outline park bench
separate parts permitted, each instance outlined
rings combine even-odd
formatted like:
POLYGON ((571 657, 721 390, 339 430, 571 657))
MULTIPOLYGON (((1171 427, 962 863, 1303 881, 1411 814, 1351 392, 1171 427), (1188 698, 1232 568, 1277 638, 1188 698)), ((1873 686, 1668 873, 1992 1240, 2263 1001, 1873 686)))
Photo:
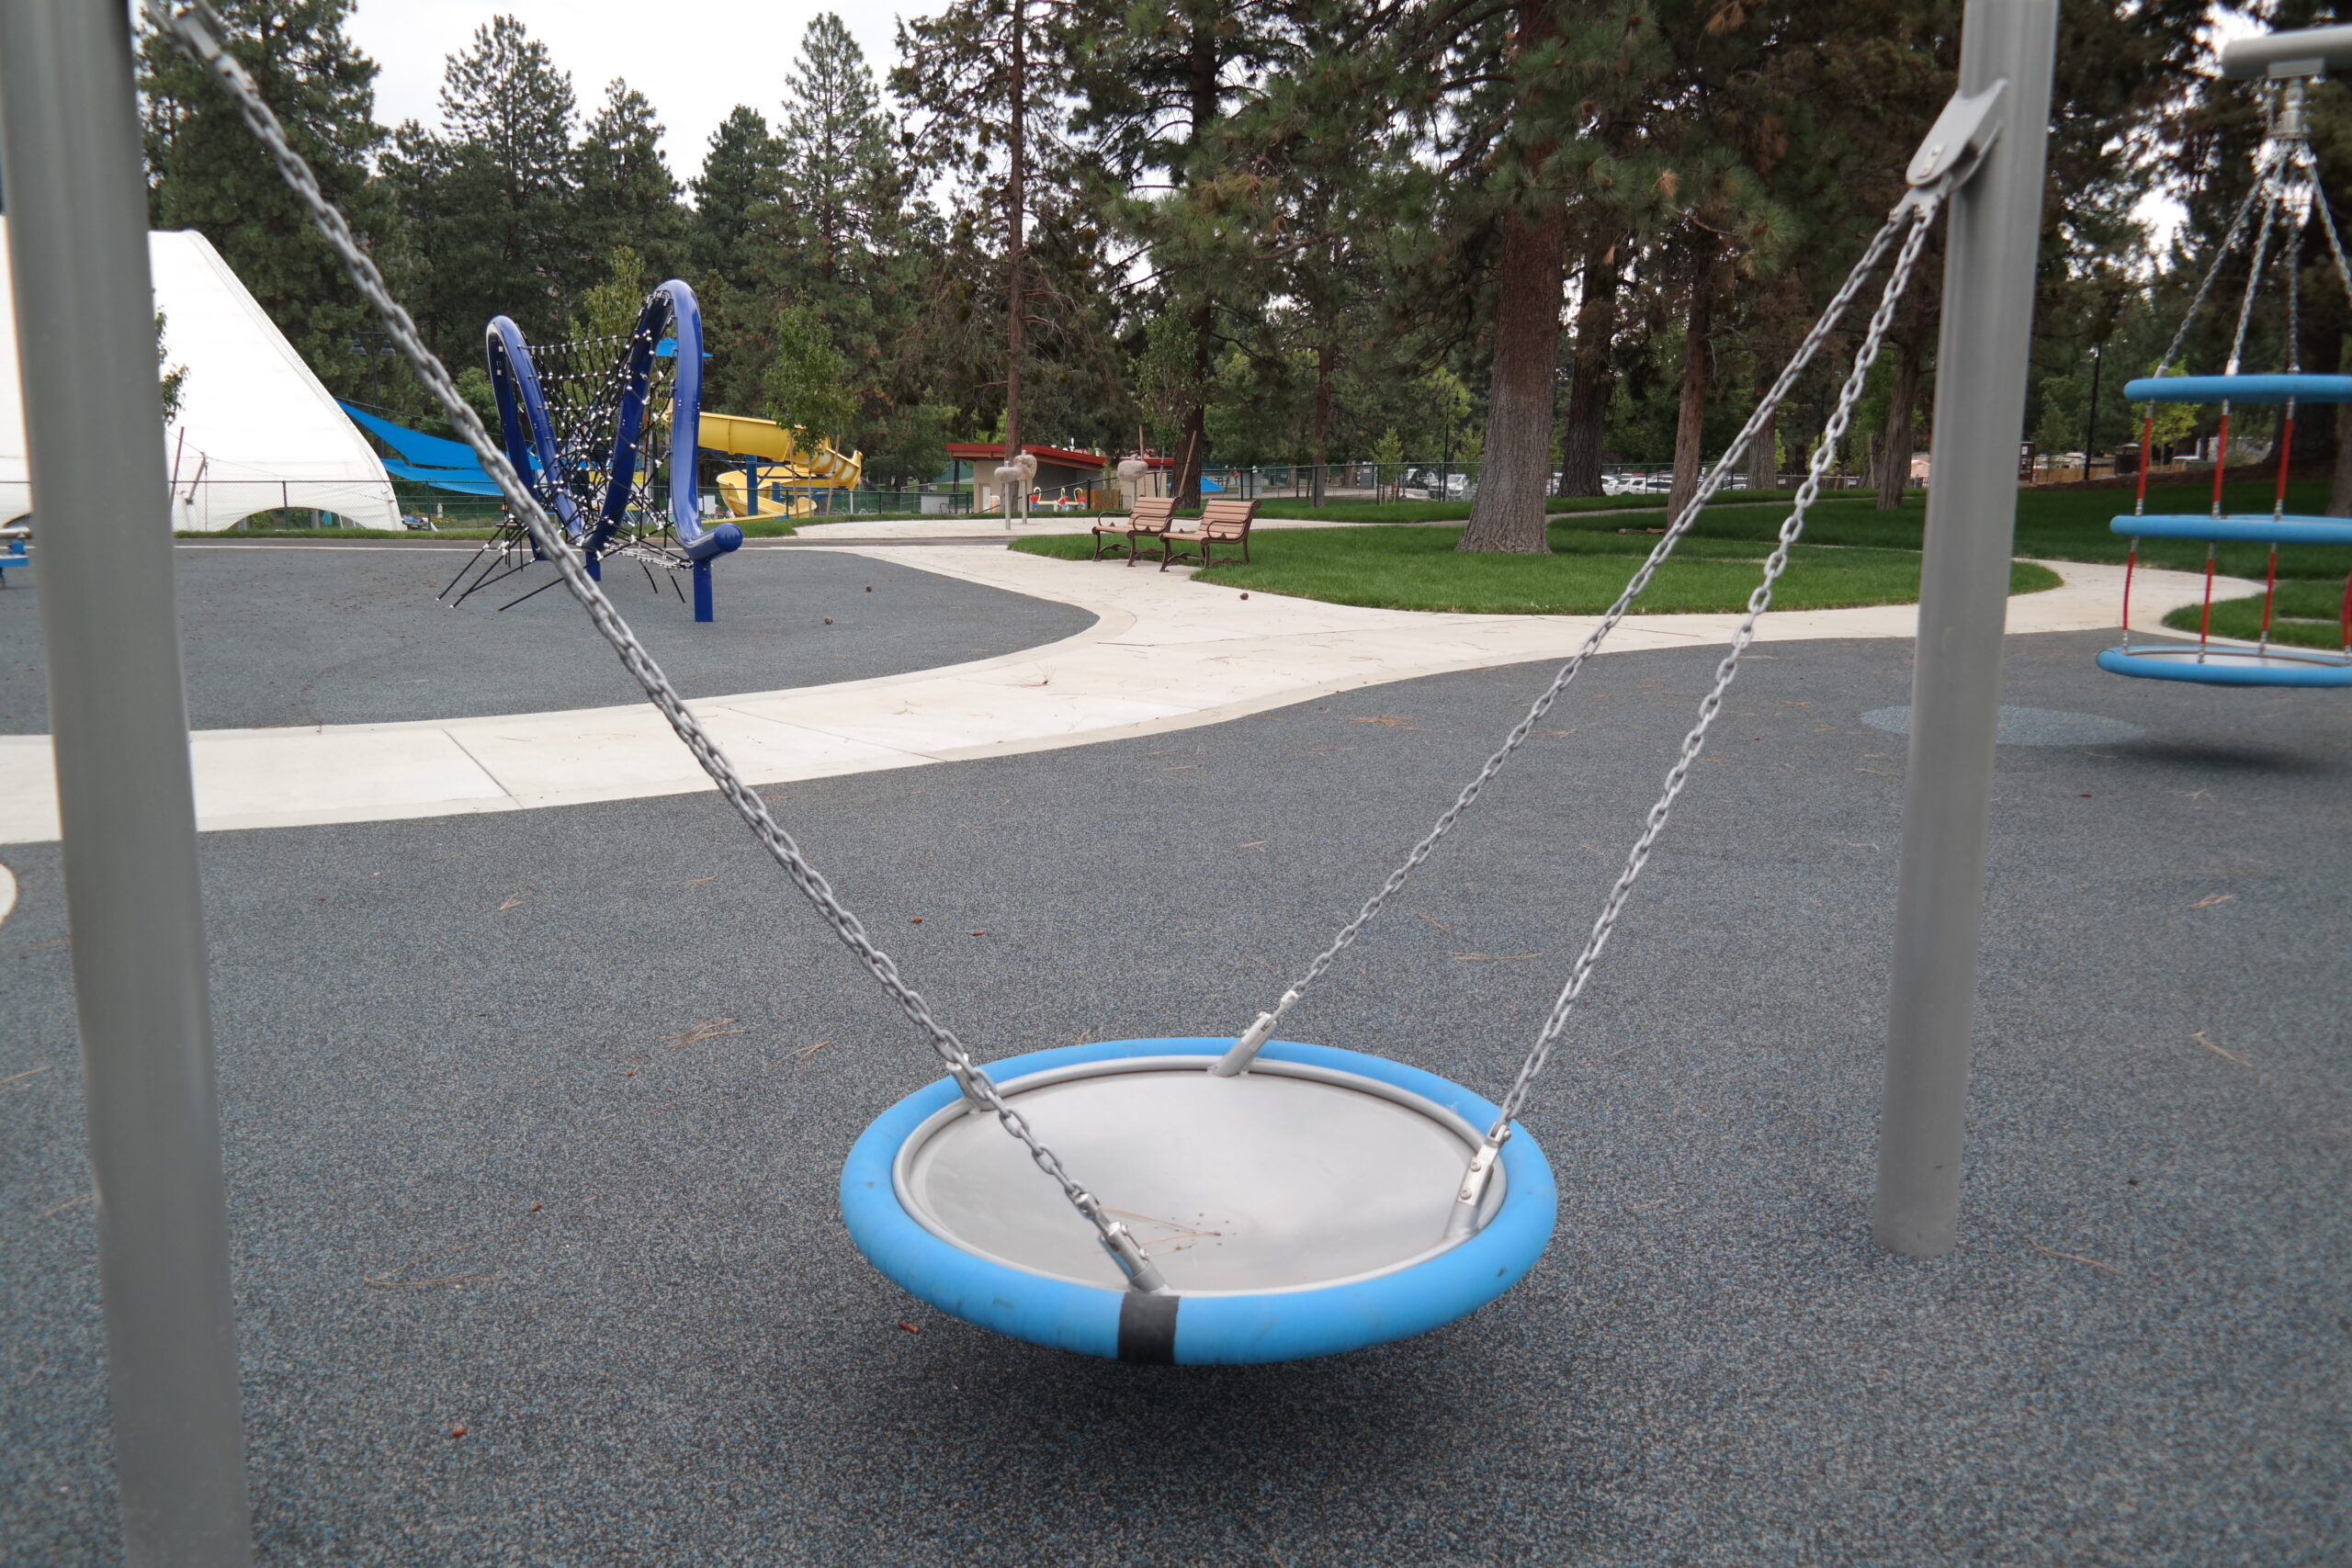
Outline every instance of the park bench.
POLYGON ((1213 553, 1217 546, 1238 546, 1240 563, 1250 563, 1249 535, 1260 503, 1254 500, 1212 500, 1204 505, 1198 527, 1181 531, 1171 528, 1161 535, 1162 549, 1161 570, 1180 560, 1193 561, 1204 570, 1217 563, 1213 553), (1179 544, 1196 548, 1178 551, 1179 544))
POLYGON ((1093 560, 1102 560, 1106 547, 1114 552, 1124 548, 1128 565, 1133 565, 1143 539, 1161 539, 1172 527, 1175 502, 1172 498, 1136 498, 1127 516, 1100 519, 1091 529, 1094 542, 1093 560))

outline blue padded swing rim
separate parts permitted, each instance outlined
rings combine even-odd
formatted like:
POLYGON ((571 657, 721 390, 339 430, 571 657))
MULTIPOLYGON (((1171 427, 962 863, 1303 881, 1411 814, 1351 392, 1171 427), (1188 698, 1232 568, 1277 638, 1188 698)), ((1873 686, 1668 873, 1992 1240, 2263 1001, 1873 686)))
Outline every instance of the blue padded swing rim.
POLYGON ((2111 520, 2111 533, 2126 536, 2331 546, 2352 545, 2352 519, 2289 515, 2276 519, 2264 513, 2228 515, 2220 518, 2193 514, 2119 515, 2111 520))
MULTIPOLYGON (((2129 677, 2228 686, 2330 688, 2352 687, 2352 661, 2295 665, 2256 665, 2233 661, 2199 663, 2191 655, 2195 645, 2156 645, 2143 649, 2109 649, 2098 655, 2098 666, 2111 673, 2129 677), (2170 648, 2170 652, 2155 654, 2156 648, 2170 648)), ((2216 646, 2218 652, 2250 653, 2253 649, 2234 643, 2216 646)))
MULTIPOLYGON (((1557 1190, 1547 1159, 1517 1123, 1501 1154, 1506 1192, 1499 1208, 1477 1235, 1421 1263, 1367 1280, 1313 1290, 1182 1297, 1078 1284, 1012 1268, 966 1252, 937 1237, 908 1213, 897 1197, 892 1170, 900 1147, 926 1120, 958 1098, 956 1084, 944 1078, 905 1098, 876 1119, 855 1143, 842 1171, 841 1207, 854 1243, 884 1275, 928 1303, 966 1322, 1028 1342, 1114 1359, 1195 1365, 1278 1362, 1339 1353, 1419 1335, 1464 1315, 1509 1290, 1540 1258, 1556 1224, 1557 1190)), ((1273 1040, 1261 1055, 1356 1075, 1419 1095, 1483 1129, 1499 1113, 1490 1101, 1448 1080, 1408 1066, 1351 1051, 1273 1040)), ((989 1075, 1000 1084, 1058 1067, 1142 1056, 1222 1056, 1232 1039, 1179 1038, 1099 1043, 1033 1053, 988 1065, 989 1075)))
POLYGON ((2176 403, 2282 403, 2290 401, 2317 403, 2352 402, 2352 376, 2318 374, 2256 374, 2228 376, 2191 376, 2136 378, 2128 382, 2124 390, 2125 400, 2176 403))

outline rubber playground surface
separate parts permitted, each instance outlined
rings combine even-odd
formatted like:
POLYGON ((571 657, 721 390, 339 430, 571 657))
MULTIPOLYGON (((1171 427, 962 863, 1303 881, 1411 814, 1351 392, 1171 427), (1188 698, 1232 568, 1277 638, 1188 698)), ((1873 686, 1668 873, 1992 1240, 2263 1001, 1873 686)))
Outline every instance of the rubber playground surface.
MULTIPOLYGON (((835 1212, 839 1164, 867 1121, 932 1076, 922 1045, 711 795, 202 836, 254 1493, 264 1562, 1922 1563, 2304 1564, 2337 1561, 2348 1530, 2340 1306, 2352 1286, 2352 1116, 2340 972, 2352 863, 2352 713, 2324 693, 2238 693, 2112 679, 2092 666, 2108 636, 2012 637, 2005 702, 2022 709, 2000 754, 1962 1247, 1928 1265, 1880 1253, 1866 1234, 1904 750, 1909 648, 1891 639, 1780 642, 1756 651, 1527 1121, 1561 1179, 1560 1231, 1527 1281, 1473 1316, 1418 1339, 1327 1360, 1238 1370, 1120 1367, 998 1340, 916 1304, 864 1265, 835 1212)), ((779 817, 984 1059, 1091 1039, 1234 1032, 1275 995, 1475 768, 1552 668, 1518 664, 1374 686, 1175 734, 768 786, 779 817)), ((1699 646, 1600 659, 1432 863, 1284 1027, 1295 1038, 1394 1056, 1493 1095, 1507 1082, 1649 802, 1721 649, 1699 646)), ((0 1115, 1 1417, 0 1562, 96 1564, 116 1551, 110 1453, 57 848, 0 850, 22 892, 0 932, 0 1115)), ((881 564, 808 551, 787 562, 876 584, 871 657, 970 658, 881 564)), ((1030 602, 941 579, 970 609, 972 647, 1023 647, 1067 632, 1030 602)), ((442 700, 506 710, 513 660, 450 656, 442 700)))
MULTIPOLYGON (((451 609, 434 598, 472 556, 469 543, 433 545, 200 544, 175 549, 192 724, 197 728, 368 723, 557 710, 637 701, 640 695, 564 589, 554 587, 504 611, 498 608, 553 580, 552 567, 539 563, 451 609)), ((719 620, 697 629, 674 592, 629 562, 609 569, 609 592, 687 697, 876 677, 1010 652, 1082 630, 1093 617, 1076 608, 834 552, 751 549, 729 558, 718 584, 719 620)), ((19 571, 0 594, 0 734, 40 733, 48 728, 37 598, 29 572, 19 571)))

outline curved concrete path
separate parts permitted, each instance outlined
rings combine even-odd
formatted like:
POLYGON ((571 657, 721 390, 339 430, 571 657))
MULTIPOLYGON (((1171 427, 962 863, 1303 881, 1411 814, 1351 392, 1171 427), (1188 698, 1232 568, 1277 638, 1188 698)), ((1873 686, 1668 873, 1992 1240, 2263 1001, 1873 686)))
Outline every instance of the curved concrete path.
MULTIPOLYGON (((1366 609, 1196 584, 1182 574, 1057 560, 990 547, 843 547, 851 552, 1084 608, 1101 617, 1087 632, 1007 656, 876 679, 699 700, 692 704, 751 782, 763 784, 1073 746, 1216 723, 1337 691, 1468 669, 1566 658, 1590 631, 1593 617, 1455 615, 1366 609)), ((209 830, 444 816, 687 793, 711 786, 650 707, 637 705, 420 722, 200 731, 191 737, 200 827, 209 830)), ((2048 562, 2064 586, 2010 601, 2010 633, 2093 630, 2116 625, 2121 568, 2048 562)), ((59 834, 48 737, 0 737, 0 842, 47 841, 59 834)), ((1915 605, 1769 615, 1758 640, 1913 637, 1915 605)), ((1611 651, 1728 643, 1734 615, 1630 616, 1609 643, 1611 651)), ((2135 629, 2156 630, 2165 612, 2203 593, 2196 574, 2142 570, 2134 586, 2135 629)), ((2232 595, 2259 589, 2232 579, 2215 585, 2232 595)))

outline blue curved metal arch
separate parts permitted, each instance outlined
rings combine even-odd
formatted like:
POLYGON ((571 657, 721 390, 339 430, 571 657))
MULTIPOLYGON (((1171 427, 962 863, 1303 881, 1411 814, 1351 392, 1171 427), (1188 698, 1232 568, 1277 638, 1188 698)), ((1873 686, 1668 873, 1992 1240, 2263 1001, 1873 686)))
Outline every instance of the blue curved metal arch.
POLYGON ((698 567, 741 546, 741 529, 730 523, 707 530, 701 525, 695 480, 704 350, 702 323, 697 299, 686 282, 673 278, 661 283, 648 297, 629 341, 608 487, 590 547, 600 549, 620 525, 640 456, 652 362, 663 343, 671 344, 676 364, 670 436, 670 523, 681 548, 698 567))
POLYGON ((507 454, 517 473, 556 516, 570 537, 579 540, 586 524, 581 509, 563 483, 560 453, 527 344, 519 327, 508 316, 494 316, 486 328, 485 348, 507 454))

